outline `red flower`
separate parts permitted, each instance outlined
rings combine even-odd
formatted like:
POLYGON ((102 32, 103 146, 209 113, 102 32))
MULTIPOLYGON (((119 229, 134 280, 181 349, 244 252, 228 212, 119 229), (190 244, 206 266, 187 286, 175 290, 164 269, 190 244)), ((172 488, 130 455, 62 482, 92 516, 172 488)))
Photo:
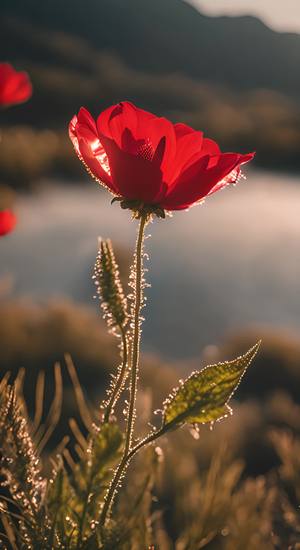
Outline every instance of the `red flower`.
POLYGON ((18 72, 8 63, 0 63, 0 106, 8 106, 14 104, 21 103, 29 99, 32 94, 32 86, 29 78, 26 72, 18 72))
POLYGON ((5 210, 0 211, 0 236, 3 236, 11 232, 14 228, 16 224, 17 220, 16 216, 15 215, 11 210, 7 209, 5 210))
POLYGON ((254 154, 221 153, 217 143, 204 137, 202 132, 196 131, 184 124, 173 124, 169 121, 142 110, 127 102, 123 102, 105 110, 95 121, 86 109, 81 108, 78 115, 73 117, 69 127, 69 133, 77 154, 93 177, 108 188, 114 195, 128 201, 138 201, 142 204, 168 210, 178 210, 185 209, 225 186, 236 181, 240 172, 240 166, 253 158, 254 154))

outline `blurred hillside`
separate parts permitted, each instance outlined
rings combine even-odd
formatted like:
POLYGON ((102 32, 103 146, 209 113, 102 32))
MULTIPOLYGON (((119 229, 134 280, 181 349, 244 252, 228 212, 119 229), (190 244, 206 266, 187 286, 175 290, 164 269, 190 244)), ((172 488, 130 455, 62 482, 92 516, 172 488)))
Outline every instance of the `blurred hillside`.
MULTIPOLYGON (((135 0, 87 0, 83 3, 78 0, 53 1, 40 3, 36 0, 2 0, 2 13, 30 22, 39 28, 69 33, 85 40, 96 49, 114 52, 128 65, 138 70, 163 74, 173 72, 178 72, 196 78, 244 89, 267 88, 298 96, 300 89, 300 77, 298 69, 300 61, 300 36, 288 34, 279 34, 269 29, 260 21, 252 17, 226 18, 211 18, 203 15, 181 0, 151 0, 151 2, 135 0)), ((24 45, 17 41, 13 47, 17 54, 19 46, 24 54, 30 53, 35 60, 44 62, 46 52, 34 49, 31 44, 24 45)), ((2 55, 11 54, 11 45, 8 49, 3 36, 2 55)), ((70 64, 82 68, 82 59, 69 59, 70 64)), ((50 51, 47 60, 51 61, 50 51)), ((56 60, 61 65, 65 62, 56 60)))
MULTIPOLYGON (((257 329, 235 332, 231 337, 226 339, 220 347, 206 348, 203 353, 193 360, 177 362, 167 362, 158 355, 143 354, 140 384, 141 388, 139 422, 143 422, 151 410, 159 409, 164 399, 177 384, 179 377, 185 378, 191 371, 200 369, 205 365, 236 357, 247 349, 261 337, 263 342, 259 354, 240 385, 235 398, 233 418, 217 424, 212 434, 203 426, 195 451, 203 464, 207 464, 222 440, 226 440, 233 457, 244 460, 248 474, 256 475, 265 473, 276 464, 276 457, 268 438, 270 428, 289 428, 293 433, 300 435, 300 405, 299 391, 300 373, 299 369, 300 347, 299 339, 287 332, 257 329)), ((75 416, 79 419, 64 356, 67 351, 73 358, 84 393, 90 403, 97 407, 108 384, 110 376, 120 361, 115 339, 107 334, 106 326, 92 309, 67 300, 36 304, 28 300, 16 300, 8 298, 0 302, 0 317, 6 320, 0 327, 0 379, 8 372, 23 386, 30 413, 34 412, 36 385, 40 371, 44 371, 46 377, 45 392, 46 411, 54 396, 53 364, 57 361, 61 364, 64 393, 61 418, 52 445, 58 443, 69 430, 68 424, 69 418, 75 416)), ((186 450, 191 446, 185 442, 186 450)), ((120 413, 124 407, 120 403, 120 413)))
POLYGON ((224 149, 257 150, 257 163, 278 168, 292 169, 300 167, 300 109, 298 98, 300 87, 299 65, 300 55, 300 35, 275 33, 255 18, 212 18, 204 16, 180 0, 171 0, 144 2, 115 0, 57 1, 41 3, 36 0, 1 0, 0 39, 1 57, 30 72, 34 85, 34 95, 29 103, 1 113, 1 126, 10 126, 9 132, 3 132, 0 162, 0 178, 3 182, 25 185, 45 174, 56 173, 72 176, 81 169, 73 154, 66 135, 66 127, 71 117, 81 105, 86 105, 95 115, 109 104, 124 99, 129 99, 146 108, 175 120, 181 120, 204 130, 206 134, 218 140, 224 149), (35 151, 38 143, 40 152, 32 153, 28 163, 28 150, 35 151))

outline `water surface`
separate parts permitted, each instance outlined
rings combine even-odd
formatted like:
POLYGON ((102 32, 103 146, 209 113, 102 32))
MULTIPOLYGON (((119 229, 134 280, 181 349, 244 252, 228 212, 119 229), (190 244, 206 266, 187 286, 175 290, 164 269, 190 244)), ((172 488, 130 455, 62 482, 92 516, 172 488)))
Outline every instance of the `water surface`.
MULTIPOLYGON (((258 323, 290 327, 297 330, 300 325, 300 181, 296 177, 265 172, 249 172, 247 181, 214 195, 205 204, 177 214, 165 221, 156 221, 148 228, 152 236, 145 244, 151 259, 148 277, 152 285, 148 291, 147 322, 144 329, 144 349, 157 351, 168 357, 183 358, 197 355, 203 346, 219 341, 230 330, 258 323)), ((132 222, 128 211, 122 211, 117 204, 110 206, 108 195, 93 182, 70 186, 62 185, 57 181, 44 182, 37 194, 19 198, 17 210, 20 221, 16 232, 0 242, 1 258, 0 275, 12 277, 14 294, 31 296, 36 299, 65 295, 94 306, 91 274, 97 247, 97 235, 110 236, 114 242, 125 248, 133 248, 137 222, 132 222)))

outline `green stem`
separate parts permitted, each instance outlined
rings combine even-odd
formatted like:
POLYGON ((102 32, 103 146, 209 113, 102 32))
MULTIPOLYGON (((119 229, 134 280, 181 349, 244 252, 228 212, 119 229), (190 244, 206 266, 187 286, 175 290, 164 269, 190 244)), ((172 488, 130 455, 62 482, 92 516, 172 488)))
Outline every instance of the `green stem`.
POLYGON ((131 352, 131 370, 130 399, 128 411, 126 434, 123 456, 113 478, 105 500, 100 519, 100 525, 104 525, 109 511, 110 511, 117 487, 128 463, 128 458, 132 452, 131 448, 132 443, 135 419, 135 410, 139 363, 140 333, 140 316, 143 300, 143 245, 145 228, 148 219, 147 215, 143 215, 140 220, 140 224, 136 246, 134 265, 134 272, 135 276, 134 283, 134 295, 135 299, 133 311, 133 332, 131 352))
POLYGON ((130 399, 128 413, 127 427, 124 454, 126 457, 131 447, 135 420, 135 410, 139 364, 140 332, 140 316, 143 299, 143 290, 142 286, 143 272, 143 249, 144 233, 147 220, 147 215, 143 215, 140 220, 140 224, 139 229, 136 247, 135 260, 135 278, 134 293, 135 301, 133 315, 134 313, 133 326, 133 339, 131 351, 131 376, 130 399))
POLYGON ((92 475, 91 474, 88 484, 86 492, 86 496, 84 500, 84 504, 82 514, 79 523, 79 529, 76 550, 80 550, 84 534, 84 529, 86 516, 87 514, 89 501, 92 487, 93 479, 92 475))
POLYGON ((160 429, 150 434, 144 439, 137 443, 130 451, 126 456, 124 455, 116 471, 107 494, 101 515, 100 520, 100 526, 104 526, 107 516, 112 504, 116 490, 123 475, 125 470, 128 466, 130 461, 138 451, 149 444, 153 442, 160 437, 165 434, 168 430, 165 426, 160 429))
POLYGON ((127 372, 128 356, 128 345, 126 333, 124 327, 120 327, 122 342, 122 366, 120 371, 117 377, 116 383, 114 387, 107 406, 104 416, 104 422, 107 423, 114 408, 119 398, 121 393, 124 386, 125 381, 127 372))

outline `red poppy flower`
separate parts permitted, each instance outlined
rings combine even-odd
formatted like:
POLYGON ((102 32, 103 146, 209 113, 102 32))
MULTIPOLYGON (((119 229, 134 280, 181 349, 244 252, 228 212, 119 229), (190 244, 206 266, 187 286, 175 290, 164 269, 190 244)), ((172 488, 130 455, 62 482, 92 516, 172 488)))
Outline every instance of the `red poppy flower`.
POLYGON ((3 236, 11 232, 14 228, 16 224, 17 220, 16 216, 15 215, 11 210, 7 209, 5 210, 0 211, 0 236, 3 236))
POLYGON ((217 143, 204 137, 202 132, 196 131, 184 124, 173 124, 165 118, 161 118, 138 108, 127 101, 106 109, 95 121, 86 109, 81 108, 78 115, 73 117, 69 127, 69 133, 77 154, 93 177, 110 190, 112 194, 126 201, 140 202, 141 204, 171 211, 185 209, 209 195, 231 183, 236 182, 240 171, 240 166, 253 158, 254 154, 222 153, 217 143))
POLYGON ((32 86, 29 78, 26 72, 18 72, 8 63, 0 63, 0 106, 7 106, 24 102, 29 99, 32 94, 32 86))

